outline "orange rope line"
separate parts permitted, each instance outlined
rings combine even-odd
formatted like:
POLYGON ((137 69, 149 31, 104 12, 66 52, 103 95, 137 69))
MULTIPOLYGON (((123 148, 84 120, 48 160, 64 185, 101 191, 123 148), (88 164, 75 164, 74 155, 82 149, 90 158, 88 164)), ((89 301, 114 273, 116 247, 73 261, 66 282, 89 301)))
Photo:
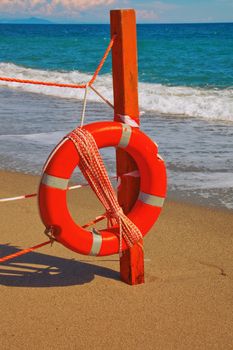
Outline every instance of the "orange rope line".
POLYGON ((72 88, 85 88, 86 86, 86 84, 80 84, 82 85, 74 84, 64 84, 52 82, 45 82, 34 80, 21 79, 5 77, 0 77, 0 81, 4 81, 11 82, 27 84, 40 85, 57 87, 72 88))
POLYGON ((116 33, 111 39, 109 44, 99 64, 92 78, 89 82, 88 84, 89 86, 93 84, 103 65, 106 60, 107 57, 114 43, 116 37, 116 33))
MULTIPOLYGON (((19 251, 19 252, 5 256, 5 257, 0 258, 0 263, 2 263, 4 262, 12 259, 31 252, 44 246, 48 244, 53 242, 53 240, 49 240, 49 241, 44 242, 29 248, 24 249, 19 251)), ((97 217, 92 221, 88 223, 83 225, 82 228, 86 228, 93 225, 93 224, 97 223, 102 220, 106 218, 106 215, 102 215, 97 217)))
POLYGON ((82 226, 82 228, 86 228, 90 226, 94 225, 94 224, 99 222, 106 218, 106 214, 99 216, 94 219, 93 221, 89 222, 86 224, 82 226))
POLYGON ((87 85, 92 85, 96 79, 111 49, 114 43, 116 36, 117 35, 113 35, 105 52, 98 66, 93 75, 93 76, 89 82, 85 84, 71 84, 51 82, 46 82, 34 80, 25 79, 21 79, 5 77, 0 77, 0 81, 13 82, 17 83, 30 84, 37 85, 52 86, 56 87, 73 88, 75 89, 80 88, 86 88, 87 85))
POLYGON ((11 254, 2 258, 0 258, 0 263, 1 263, 14 258, 28 253, 37 249, 50 243, 51 243, 50 239, 49 241, 44 242, 35 246, 25 249, 13 254, 11 254))

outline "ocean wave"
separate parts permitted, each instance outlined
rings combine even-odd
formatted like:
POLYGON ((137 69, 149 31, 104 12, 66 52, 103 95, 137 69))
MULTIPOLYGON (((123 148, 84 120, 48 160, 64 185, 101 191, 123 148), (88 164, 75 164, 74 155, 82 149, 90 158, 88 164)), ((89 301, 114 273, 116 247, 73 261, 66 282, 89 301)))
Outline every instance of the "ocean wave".
POLYGON ((24 134, 12 134, 0 135, 0 141, 8 141, 16 143, 19 143, 20 141, 32 143, 38 143, 44 145, 55 145, 61 140, 64 138, 65 133, 68 133, 69 130, 63 130, 61 131, 48 132, 44 133, 44 132, 40 133, 36 133, 28 134, 30 133, 24 134))
MULTIPOLYGON (((203 118, 210 120, 219 120, 233 122, 233 89, 202 88, 179 86, 168 86, 160 84, 145 83, 139 82, 139 96, 140 108, 145 111, 151 111, 158 114, 172 115, 203 118)), ((78 71, 63 72, 32 69, 15 65, 11 63, 0 63, 0 76, 14 77, 21 79, 29 79, 74 84, 88 82, 92 76, 78 71)), ((82 89, 73 89, 34 85, 4 82, 0 82, 0 86, 7 86, 11 88, 19 88, 24 91, 37 93, 65 98, 71 98, 82 99, 84 92, 82 89)), ((109 100, 113 101, 112 88, 112 79, 110 74, 100 75, 97 79, 94 86, 98 90, 109 100)), ((101 100, 93 91, 89 91, 88 96, 88 100, 101 102, 101 100)))

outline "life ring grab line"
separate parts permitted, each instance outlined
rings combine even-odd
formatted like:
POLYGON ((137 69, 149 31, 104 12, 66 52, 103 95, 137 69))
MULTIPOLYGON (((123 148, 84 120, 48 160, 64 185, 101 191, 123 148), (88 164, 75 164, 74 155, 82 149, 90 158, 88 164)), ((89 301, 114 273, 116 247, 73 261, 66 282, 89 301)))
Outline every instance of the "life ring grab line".
MULTIPOLYGON (((128 125, 123 124, 116 122, 98 122, 85 126, 97 140, 97 144, 99 143, 100 148, 111 146, 124 148, 127 152, 134 134, 143 133, 137 129, 137 132, 128 125), (110 144, 113 143, 109 139, 109 129, 118 133, 118 138, 115 137, 115 144, 110 144), (106 142, 101 134, 108 135, 106 142), (105 147, 104 143, 108 144, 105 147)), ((61 238, 61 242, 72 250, 91 255, 110 255, 118 252, 118 243, 116 235, 114 233, 114 228, 107 231, 102 229, 100 235, 93 231, 92 232, 81 229, 78 225, 76 225, 80 231, 80 234, 85 232, 86 236, 91 235, 91 242, 86 249, 77 247, 76 243, 66 235, 61 238), (103 249, 103 245, 107 243, 108 240, 111 244, 109 249, 103 249)), ((40 189, 42 193, 42 201, 48 199, 50 203, 53 197, 53 192, 56 192, 55 198, 57 196, 63 201, 67 199, 60 193, 66 192, 66 187, 68 184, 69 178, 63 178, 61 173, 56 171, 56 160, 53 161, 67 143, 71 143, 71 141, 66 138, 63 143, 53 154, 46 166, 45 171, 42 177, 40 189)), ((135 219, 134 210, 137 217, 146 208, 154 218, 155 222, 161 210, 164 200, 166 192, 166 181, 162 180, 162 181, 162 196, 160 195, 148 193, 140 189, 139 196, 132 210, 129 215, 132 221, 135 219)), ((162 178, 166 177, 165 168, 164 163, 160 157, 154 157, 155 155, 158 156, 157 151, 157 145, 144 134, 148 140, 150 140, 150 145, 153 154, 153 159, 160 162, 160 169, 163 173, 162 178), (151 144, 155 145, 152 148, 151 144)), ((147 225, 143 224, 143 236, 147 233, 148 229, 154 224, 147 217, 143 221, 149 220, 151 222, 147 225)), ((42 219, 45 224, 50 221, 42 208, 42 219)), ((136 145, 136 150, 143 153, 144 147, 139 147, 136 145)), ((69 144, 69 149, 77 150, 69 144)), ((124 243, 123 250, 127 248, 124 243)), ((142 178, 146 174, 141 174, 142 178)), ((57 216, 53 213, 51 216, 57 216)), ((153 182, 153 178, 149 180, 153 182)), ((42 203, 40 202, 40 208, 42 203)), ((150 154, 151 159, 152 154, 150 154)))

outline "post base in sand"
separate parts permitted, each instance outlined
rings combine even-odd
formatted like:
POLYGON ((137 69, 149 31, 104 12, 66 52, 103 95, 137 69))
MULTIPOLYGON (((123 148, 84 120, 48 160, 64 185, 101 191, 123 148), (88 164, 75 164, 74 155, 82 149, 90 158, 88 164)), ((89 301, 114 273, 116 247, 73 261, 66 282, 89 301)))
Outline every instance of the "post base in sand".
MULTIPOLYGON (((122 281, 130 285, 134 285, 141 284, 145 282, 144 277, 144 252, 142 248, 142 247, 137 244, 136 244, 131 248, 127 250, 126 250, 122 253, 122 257, 120 259, 120 276, 122 281)), ((141 239, 140 244, 143 245, 143 241, 141 239)))

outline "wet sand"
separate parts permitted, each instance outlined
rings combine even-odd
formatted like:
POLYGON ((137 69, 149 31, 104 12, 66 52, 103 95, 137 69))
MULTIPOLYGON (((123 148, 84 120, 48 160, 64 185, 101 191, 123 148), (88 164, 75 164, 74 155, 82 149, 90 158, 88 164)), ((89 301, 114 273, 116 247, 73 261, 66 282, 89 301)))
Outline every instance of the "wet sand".
MULTIPOLYGON (((144 240, 145 252, 145 284, 137 286, 128 286, 120 281, 118 256, 99 258, 78 255, 59 244, 44 247, 37 251, 0 265, 0 304, 1 316, 0 327, 1 349, 177 349, 221 349, 225 350, 233 348, 233 272, 232 262, 233 232, 233 211, 214 209, 167 200, 157 223, 144 240)), ((0 257, 47 240, 43 233, 44 228, 39 217, 36 198, 12 202, 0 203, 1 210, 0 231, 0 257)), ((69 206, 73 216, 83 224, 103 211, 88 188, 69 192, 69 206)), ((0 171, 0 198, 20 195, 36 191, 39 178, 34 176, 0 171)))

